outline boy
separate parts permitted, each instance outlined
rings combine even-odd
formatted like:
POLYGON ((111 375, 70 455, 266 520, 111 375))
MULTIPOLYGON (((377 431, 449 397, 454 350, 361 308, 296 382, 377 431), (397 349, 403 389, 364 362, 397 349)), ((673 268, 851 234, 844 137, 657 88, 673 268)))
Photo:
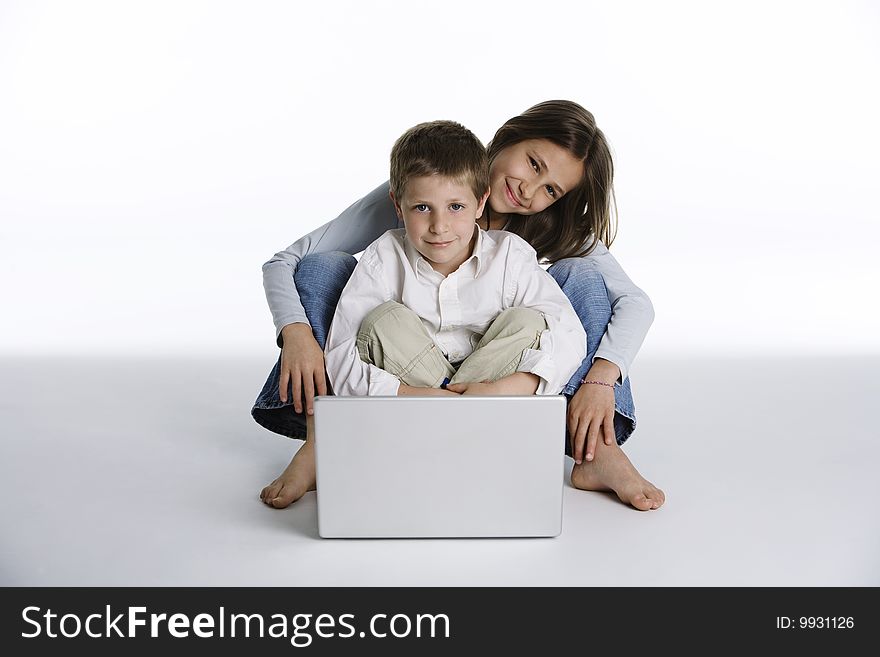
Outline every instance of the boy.
MULTIPOLYGON (((586 356, 586 337, 580 321, 556 282, 538 264, 533 247, 516 235, 503 231, 483 231, 477 224, 489 195, 487 151, 472 133, 459 124, 446 120, 416 125, 401 136, 391 151, 390 194, 405 228, 389 231, 366 248, 339 300, 325 348, 325 368, 335 395, 505 395, 558 394, 586 356)), ((297 499, 315 486, 313 417, 307 416, 308 437, 285 472, 260 497, 271 506, 276 498, 297 499)))

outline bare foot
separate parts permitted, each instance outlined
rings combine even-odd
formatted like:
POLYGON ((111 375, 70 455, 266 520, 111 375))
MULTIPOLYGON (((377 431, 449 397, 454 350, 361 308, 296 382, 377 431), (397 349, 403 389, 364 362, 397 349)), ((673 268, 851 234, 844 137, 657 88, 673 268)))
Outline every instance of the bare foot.
POLYGON ((584 461, 580 464, 575 464, 571 473, 571 482, 574 487, 582 490, 605 491, 614 491, 621 501, 643 511, 661 508, 665 500, 664 492, 642 477, 622 450, 617 444, 607 445, 599 439, 593 461, 584 461))
POLYGON ((281 475, 261 491, 260 498, 264 503, 275 508, 285 508, 302 497, 307 491, 316 490, 316 474, 314 448, 314 440, 306 440, 296 453, 281 475))

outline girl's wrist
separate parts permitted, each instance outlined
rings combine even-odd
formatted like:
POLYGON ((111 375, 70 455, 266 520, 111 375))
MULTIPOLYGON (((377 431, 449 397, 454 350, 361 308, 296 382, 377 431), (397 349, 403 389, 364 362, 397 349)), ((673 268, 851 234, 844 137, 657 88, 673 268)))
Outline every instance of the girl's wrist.
POLYGON ((285 334, 294 334, 298 332, 302 332, 306 331, 311 332, 311 326, 305 323, 299 322, 294 322, 284 326, 281 331, 282 335, 285 334))
POLYGON ((581 384, 584 385, 596 385, 613 389, 616 385, 602 381, 596 380, 591 380, 588 375, 582 379, 581 384))
POLYGON ((582 380, 582 383, 593 382, 612 387, 617 383, 620 376, 620 370, 617 365, 604 359, 599 358, 595 361, 582 380))

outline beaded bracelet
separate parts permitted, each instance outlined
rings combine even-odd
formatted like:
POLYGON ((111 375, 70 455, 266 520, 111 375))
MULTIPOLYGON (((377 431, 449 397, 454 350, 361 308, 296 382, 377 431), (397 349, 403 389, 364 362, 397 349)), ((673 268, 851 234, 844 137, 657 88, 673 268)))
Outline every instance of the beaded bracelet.
POLYGON ((600 385, 612 388, 614 388, 614 384, 610 384, 605 382, 593 380, 588 380, 584 379, 580 382, 583 384, 593 384, 600 385))

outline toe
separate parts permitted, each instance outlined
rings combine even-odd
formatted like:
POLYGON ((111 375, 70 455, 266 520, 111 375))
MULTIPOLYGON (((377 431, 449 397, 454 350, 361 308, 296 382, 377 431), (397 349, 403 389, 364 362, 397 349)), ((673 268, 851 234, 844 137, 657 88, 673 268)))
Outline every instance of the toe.
POLYGON ((653 487, 645 491, 646 496, 651 504, 650 508, 655 509, 660 508, 665 500, 662 491, 653 487))
POLYGON ((293 500, 293 496, 281 494, 269 500, 269 504, 275 508, 280 509, 285 508, 291 504, 293 500))
POLYGON ((644 493, 638 493, 632 498, 631 503, 636 509, 646 511, 652 509, 653 503, 644 493))
POLYGON ((275 508, 281 509, 289 506, 303 495, 305 491, 299 491, 297 486, 293 485, 282 485, 272 496, 268 498, 268 503, 275 508))
POLYGON ((665 494, 661 489, 656 489, 656 493, 653 497, 655 501, 656 505, 654 508, 658 508, 665 503, 665 494))
POLYGON ((261 494, 261 499, 266 500, 271 499, 277 496, 282 486, 276 480, 264 488, 261 494))

